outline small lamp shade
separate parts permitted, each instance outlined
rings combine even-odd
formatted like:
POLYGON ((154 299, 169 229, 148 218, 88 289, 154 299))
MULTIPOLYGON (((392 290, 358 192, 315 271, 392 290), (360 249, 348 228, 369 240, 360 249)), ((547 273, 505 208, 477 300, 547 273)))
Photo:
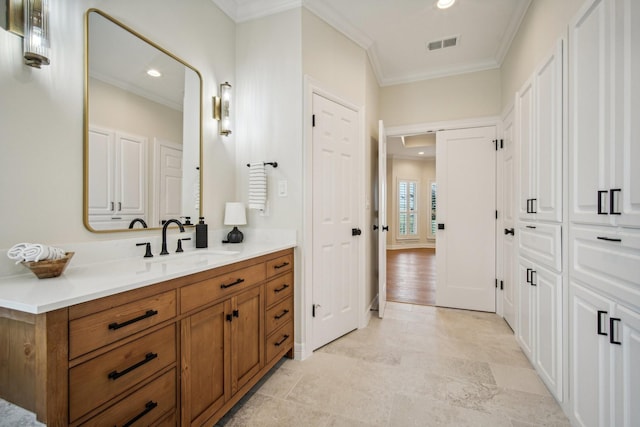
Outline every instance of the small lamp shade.
POLYGON ((228 233, 226 242, 231 243, 241 243, 243 240, 243 233, 236 227, 239 225, 246 225, 246 213, 244 204, 239 202, 227 202, 225 206, 225 210, 224 225, 233 225, 233 229, 228 233))
POLYGON ((246 218, 246 213, 244 204, 240 202, 226 202, 225 208, 224 225, 244 225, 247 223, 246 218))

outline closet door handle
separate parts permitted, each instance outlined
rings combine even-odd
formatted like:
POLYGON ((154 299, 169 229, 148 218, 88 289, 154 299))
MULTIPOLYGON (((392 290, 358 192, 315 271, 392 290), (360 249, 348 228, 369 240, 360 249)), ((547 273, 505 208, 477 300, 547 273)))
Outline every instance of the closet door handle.
POLYGON ((620 193, 622 189, 610 189, 609 192, 609 213, 612 215, 621 215, 621 211, 616 211, 615 206, 616 208, 616 202, 617 198, 615 196, 616 193, 620 193))
POLYGON ((531 203, 531 199, 527 199, 526 212, 527 213, 531 213, 531 207, 530 209, 531 203))
POLYGON ((110 202, 111 206, 111 209, 109 210, 114 211, 115 209, 115 207, 114 202, 110 202))
POLYGON ((609 321, 610 335, 609 340, 611 344, 621 345, 622 343, 621 342, 616 340, 614 336, 615 336, 615 326, 614 322, 619 322, 622 320, 619 318, 610 318, 609 321))
POLYGON ((605 311, 598 310, 597 319, 597 334, 607 336, 607 332, 602 330, 602 316, 607 314, 609 312, 605 311))
POLYGON ((528 225, 525 227, 531 229, 536 229, 536 226, 528 225))
POLYGON ((528 268, 526 270, 526 282, 530 284, 531 282, 531 276, 532 269, 528 268))
POLYGON ((601 236, 597 236, 597 239, 600 240, 612 242, 621 242, 622 240, 618 238, 612 238, 601 236))
POLYGON ((531 272, 531 280, 530 284, 533 286, 537 286, 536 280, 533 279, 537 278, 537 271, 533 270, 531 272))
POLYGON ((531 198, 531 213, 537 213, 536 202, 537 202, 537 198, 533 198, 532 200, 531 198))
POLYGON ((597 214, 600 215, 606 215, 609 213, 603 210, 602 195, 605 194, 605 195, 609 192, 605 190, 602 190, 597 192, 598 196, 597 207, 597 214))

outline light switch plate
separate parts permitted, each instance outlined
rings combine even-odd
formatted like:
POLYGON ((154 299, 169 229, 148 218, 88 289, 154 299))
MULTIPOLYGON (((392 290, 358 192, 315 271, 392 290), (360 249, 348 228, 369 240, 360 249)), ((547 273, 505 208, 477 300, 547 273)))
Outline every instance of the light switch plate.
POLYGON ((288 182, 285 180, 282 180, 278 181, 278 195, 281 197, 287 197, 288 193, 288 182))

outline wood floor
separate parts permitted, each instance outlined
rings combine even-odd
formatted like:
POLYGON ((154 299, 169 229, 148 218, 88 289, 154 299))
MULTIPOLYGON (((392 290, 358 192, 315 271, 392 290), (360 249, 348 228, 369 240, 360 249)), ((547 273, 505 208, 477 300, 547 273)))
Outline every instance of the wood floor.
POLYGON ((421 305, 435 305, 435 285, 436 281, 435 254, 435 249, 405 249, 401 250, 387 250, 387 300, 397 302, 421 305))

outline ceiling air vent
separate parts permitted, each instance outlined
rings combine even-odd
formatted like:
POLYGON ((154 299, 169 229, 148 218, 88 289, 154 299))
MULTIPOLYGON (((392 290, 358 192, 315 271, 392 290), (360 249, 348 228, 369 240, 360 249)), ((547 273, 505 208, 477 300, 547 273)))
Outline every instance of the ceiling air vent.
POLYGON ((430 51, 446 48, 457 46, 459 37, 454 35, 453 37, 449 37, 444 39, 432 41, 427 43, 427 50, 430 51))

